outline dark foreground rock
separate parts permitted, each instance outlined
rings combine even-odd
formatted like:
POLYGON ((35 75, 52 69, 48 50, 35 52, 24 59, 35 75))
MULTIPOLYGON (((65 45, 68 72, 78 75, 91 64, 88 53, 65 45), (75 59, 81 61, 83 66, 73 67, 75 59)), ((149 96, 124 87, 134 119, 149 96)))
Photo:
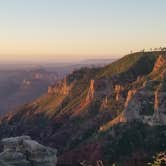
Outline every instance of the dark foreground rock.
POLYGON ((31 140, 32 139, 28 136, 22 136, 20 137, 15 137, 3 139, 1 142, 2 142, 4 149, 2 153, 0 153, 0 166, 56 166, 57 160, 56 154, 57 152, 56 150, 42 145, 35 141, 31 140))

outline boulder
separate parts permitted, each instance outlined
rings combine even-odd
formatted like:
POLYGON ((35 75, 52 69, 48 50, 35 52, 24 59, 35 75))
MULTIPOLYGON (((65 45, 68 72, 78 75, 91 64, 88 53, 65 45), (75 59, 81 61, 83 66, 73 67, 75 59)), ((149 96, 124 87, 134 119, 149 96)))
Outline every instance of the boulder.
POLYGON ((56 166, 57 161, 57 157, 56 156, 57 152, 56 150, 42 145, 35 141, 31 140, 32 139, 28 136, 20 136, 22 137, 18 137, 6 138, 1 141, 4 147, 4 149, 2 153, 0 153, 0 166, 56 166))

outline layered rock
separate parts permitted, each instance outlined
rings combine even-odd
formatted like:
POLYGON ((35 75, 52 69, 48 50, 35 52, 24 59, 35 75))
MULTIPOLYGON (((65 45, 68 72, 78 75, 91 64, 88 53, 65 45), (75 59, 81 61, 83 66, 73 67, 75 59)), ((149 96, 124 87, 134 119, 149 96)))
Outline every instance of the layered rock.
POLYGON ((155 64, 152 72, 157 72, 165 63, 166 65, 166 56, 164 55, 160 55, 157 60, 155 64))
POLYGON ((106 109, 108 106, 108 97, 106 96, 103 100, 101 106, 100 105, 100 110, 106 109))
POLYGON ((164 83, 161 84, 160 83, 156 89, 157 90, 151 91, 145 88, 142 89, 135 93, 134 97, 131 97, 130 101, 128 103, 126 100, 126 108, 123 115, 126 119, 127 122, 132 121, 137 119, 141 121, 150 125, 166 125, 166 96, 163 86, 164 88, 164 83), (145 111, 146 109, 146 113, 145 111))
POLYGON ((49 86, 48 89, 48 94, 53 95, 53 94, 62 95, 68 95, 71 89, 71 85, 68 85, 67 82, 66 77, 63 81, 58 83, 54 86, 49 86))
POLYGON ((115 85, 115 97, 116 101, 119 101, 121 97, 121 93, 124 89, 124 87, 120 85, 115 85))
POLYGON ((154 106, 154 116, 156 120, 159 120, 159 88, 155 91, 155 95, 154 106))
POLYGON ((56 166, 57 160, 56 154, 57 152, 56 150, 42 145, 35 141, 31 140, 32 139, 28 136, 22 136, 20 137, 6 138, 1 141, 4 147, 4 149, 2 153, 0 153, 0 165, 3 166, 56 166))
POLYGON ((154 120, 154 122, 159 124, 166 125, 166 108, 165 110, 166 106, 166 93, 163 88, 162 85, 155 91, 154 109, 153 122, 154 120))
POLYGON ((136 90, 134 88, 133 90, 129 90, 127 96, 125 104, 125 109, 127 107, 130 101, 136 92, 136 90))
POLYGON ((109 129, 113 126, 120 123, 126 123, 127 122, 126 115, 125 117, 124 112, 121 113, 121 114, 112 120, 105 124, 101 126, 100 125, 99 131, 101 132, 105 131, 109 129))
POLYGON ((124 111, 119 115, 115 118, 104 125, 100 127, 100 131, 104 131, 115 125, 119 123, 123 123, 130 122, 137 120, 152 126, 161 125, 166 125, 166 100, 165 85, 165 81, 160 81, 163 83, 159 83, 156 81, 147 81, 145 85, 141 88, 137 90, 136 89, 130 90, 129 89, 127 97, 126 99, 124 111))
POLYGON ((87 96, 86 97, 86 102, 91 102, 93 100, 95 91, 95 82, 96 81, 92 80, 91 79, 90 84, 87 96))

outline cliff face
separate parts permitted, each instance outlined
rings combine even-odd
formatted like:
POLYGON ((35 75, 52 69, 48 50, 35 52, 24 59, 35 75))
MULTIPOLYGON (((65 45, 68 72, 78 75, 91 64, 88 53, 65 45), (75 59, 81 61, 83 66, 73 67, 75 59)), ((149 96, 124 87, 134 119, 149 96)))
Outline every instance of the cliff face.
POLYGON ((88 103, 92 101, 94 97, 95 89, 95 82, 96 81, 92 80, 91 79, 90 84, 87 96, 86 97, 86 102, 88 103))
POLYGON ((153 118, 154 122, 161 124, 162 124, 166 125, 166 107, 165 109, 166 103, 166 92, 165 92, 163 87, 161 84, 158 89, 155 92, 154 108, 154 113, 153 118))
POLYGON ((52 95, 56 94, 57 95, 68 95, 71 89, 71 85, 68 85, 67 82, 66 77, 64 80, 58 83, 54 86, 49 86, 48 89, 48 94, 52 95))
POLYGON ((165 55, 160 55, 157 60, 155 64, 152 72, 156 72, 159 71, 160 68, 166 64, 166 59, 165 55))
POLYGON ((135 93, 134 97, 131 98, 126 104, 126 108, 124 111, 123 115, 127 122, 134 121, 132 120, 137 120, 141 121, 150 125, 166 125, 165 121, 166 119, 165 113, 165 109, 163 109, 163 105, 165 105, 165 92, 159 92, 159 91, 158 87, 156 90, 150 91, 146 89, 146 87, 142 89, 135 93))
MULTIPOLYGON (((164 54, 158 57, 155 62, 151 72, 148 75, 149 79, 147 81, 144 76, 143 78, 142 76, 137 77, 136 81, 132 83, 133 88, 129 89, 126 96, 124 106, 122 113, 117 116, 117 117, 110 121, 100 127, 100 131, 105 131, 116 124, 130 122, 137 120, 149 125, 153 126, 158 125, 166 125, 166 116, 165 112, 166 108, 165 102, 165 98, 166 74, 165 76, 166 70, 165 72, 166 66, 166 55, 164 54)), ((122 100, 122 95, 120 94, 124 91, 128 91, 125 88, 119 85, 115 85, 115 99, 116 101, 120 101, 120 97, 122 100)))
POLYGON ((115 85, 115 97, 116 101, 119 101, 121 97, 121 94, 124 89, 124 87, 120 85, 115 85))
POLYGON ((38 165, 47 166, 56 166, 57 160, 57 159, 56 155, 57 151, 48 147, 46 147, 40 144, 35 141, 31 140, 32 139, 28 136, 23 136, 19 137, 16 137, 3 139, 2 142, 4 149, 2 153, 0 153, 0 165, 3 166, 40 166, 38 165))
POLYGON ((125 108, 129 106, 128 105, 131 100, 137 91, 138 90, 133 89, 135 90, 129 90, 127 96, 125 104, 125 108))

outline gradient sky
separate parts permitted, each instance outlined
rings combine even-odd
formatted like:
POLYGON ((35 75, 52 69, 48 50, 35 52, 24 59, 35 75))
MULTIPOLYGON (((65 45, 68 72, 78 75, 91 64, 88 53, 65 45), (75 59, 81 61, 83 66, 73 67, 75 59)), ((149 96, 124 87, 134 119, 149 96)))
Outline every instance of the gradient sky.
POLYGON ((66 60, 74 61, 72 60, 91 58, 110 58, 113 56, 120 56, 126 54, 131 50, 138 50, 146 48, 165 46, 166 38, 166 0, 0 0, 0 61, 50 61, 55 60, 59 61, 66 60))

